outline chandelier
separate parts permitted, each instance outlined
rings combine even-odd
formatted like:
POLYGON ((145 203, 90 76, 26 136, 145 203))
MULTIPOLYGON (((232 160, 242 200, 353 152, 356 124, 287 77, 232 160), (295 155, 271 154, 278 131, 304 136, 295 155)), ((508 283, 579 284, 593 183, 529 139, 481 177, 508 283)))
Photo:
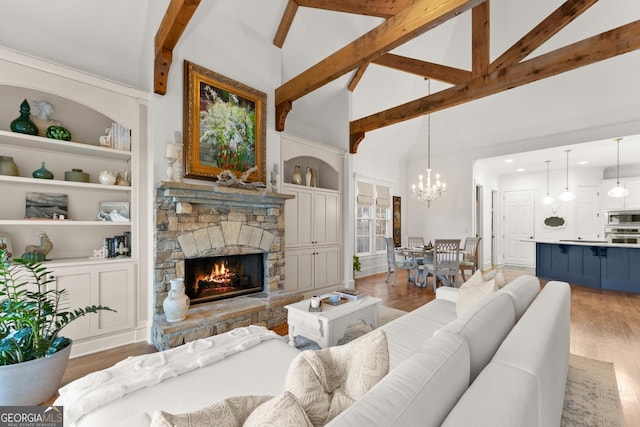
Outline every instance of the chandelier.
MULTIPOLYGON (((423 180, 423 175, 419 174, 419 181, 417 185, 415 184, 412 185, 412 198, 416 199, 422 202, 427 202, 427 206, 430 207, 430 202, 441 196, 446 195, 446 183, 440 181, 440 175, 436 173, 436 178, 433 184, 431 180, 431 173, 432 171, 430 161, 431 133, 431 116, 429 113, 427 116, 427 167, 426 171, 427 173, 426 184, 423 180)), ((430 96, 430 78, 428 81, 428 93, 430 96)))

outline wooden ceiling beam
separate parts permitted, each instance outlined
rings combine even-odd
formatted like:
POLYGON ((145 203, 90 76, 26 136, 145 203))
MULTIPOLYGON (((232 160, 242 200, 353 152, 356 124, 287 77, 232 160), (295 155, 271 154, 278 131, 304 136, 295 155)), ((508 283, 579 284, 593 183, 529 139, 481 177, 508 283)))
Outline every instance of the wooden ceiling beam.
POLYGON ((490 59, 490 19, 489 0, 473 8, 472 11, 472 76, 475 77, 488 74, 490 59))
POLYGON ((410 73, 426 78, 430 78, 451 84, 457 84, 466 82, 471 79, 471 74, 469 71, 442 65, 388 53, 373 60, 372 63, 410 73))
POLYGON ((362 77, 368 66, 368 64, 367 64, 360 66, 356 71, 348 86, 348 91, 353 92, 362 77))
POLYGON ((436 93, 354 121, 350 122, 350 152, 355 153, 366 132, 384 127, 491 95, 585 66, 626 53, 640 49, 640 20, 628 24, 519 63, 492 72, 488 75, 474 78, 468 82, 454 86, 436 93))
POLYGON ((363 15, 381 17, 387 19, 397 14, 413 4, 417 0, 369 0, 365 1, 361 0, 294 0, 300 6, 363 15))
MULTIPOLYGON (((292 102, 312 92, 326 84, 363 65, 452 18, 484 2, 486 0, 415 0, 414 4, 400 12, 346 46, 285 83, 275 90, 275 103, 277 111, 287 111, 286 105, 292 106, 292 102)), ((286 116, 276 117, 276 130, 283 131, 286 116)))
POLYGON ((535 50, 597 2, 599 0, 568 0, 558 8, 522 38, 500 56, 491 64, 489 70, 494 71, 519 62, 523 60, 535 50))
POLYGON ((283 46, 296 13, 298 8, 298 5, 295 0, 289 0, 278 28, 274 37, 273 44, 281 49, 283 46))
POLYGON ((154 83, 154 92, 161 95, 166 94, 167 86, 168 76, 172 61, 173 51, 199 4, 201 0, 171 0, 159 27, 155 37, 154 83))

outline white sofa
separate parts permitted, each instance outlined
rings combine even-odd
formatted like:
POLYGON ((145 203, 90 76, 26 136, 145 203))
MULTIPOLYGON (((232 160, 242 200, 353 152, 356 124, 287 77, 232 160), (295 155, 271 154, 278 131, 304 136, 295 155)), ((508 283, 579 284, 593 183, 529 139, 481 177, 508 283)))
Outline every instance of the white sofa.
MULTIPOLYGON (((435 300, 381 327, 386 332, 389 351, 389 373, 360 399, 333 419, 327 426, 484 426, 501 427, 530 426, 547 427, 560 425, 569 356, 570 287, 565 282, 548 282, 541 291, 538 279, 532 276, 521 276, 497 292, 488 295, 460 317, 456 316, 457 288, 439 288, 435 300)), ((134 392, 100 407, 79 419, 77 426, 149 426, 149 415, 159 409, 172 413, 191 412, 231 396, 246 395, 277 395, 282 393, 289 364, 300 352, 286 344, 286 339, 271 339, 213 364, 134 392)))

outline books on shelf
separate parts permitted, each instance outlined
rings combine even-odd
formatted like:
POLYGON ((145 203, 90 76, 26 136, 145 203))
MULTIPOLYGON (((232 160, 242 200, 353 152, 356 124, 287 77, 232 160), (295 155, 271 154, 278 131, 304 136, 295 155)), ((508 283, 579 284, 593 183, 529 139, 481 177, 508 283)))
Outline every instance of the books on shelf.
POLYGON ((131 130, 124 127, 118 123, 114 122, 111 127, 109 137, 110 135, 110 148, 118 150, 127 151, 131 151, 131 130))
POLYGON ((366 296, 366 294, 360 290, 343 288, 336 291, 342 298, 346 298, 353 301, 358 300, 366 296))

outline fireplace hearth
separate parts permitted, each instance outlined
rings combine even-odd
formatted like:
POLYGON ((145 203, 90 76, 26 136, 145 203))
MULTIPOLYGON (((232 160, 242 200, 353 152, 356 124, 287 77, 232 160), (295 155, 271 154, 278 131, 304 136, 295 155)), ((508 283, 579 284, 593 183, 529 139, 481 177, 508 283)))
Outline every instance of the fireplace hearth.
POLYGON ((240 255, 205 257, 185 260, 185 291, 192 304, 196 304, 211 301, 264 291, 263 264, 263 254, 244 254, 240 255))

